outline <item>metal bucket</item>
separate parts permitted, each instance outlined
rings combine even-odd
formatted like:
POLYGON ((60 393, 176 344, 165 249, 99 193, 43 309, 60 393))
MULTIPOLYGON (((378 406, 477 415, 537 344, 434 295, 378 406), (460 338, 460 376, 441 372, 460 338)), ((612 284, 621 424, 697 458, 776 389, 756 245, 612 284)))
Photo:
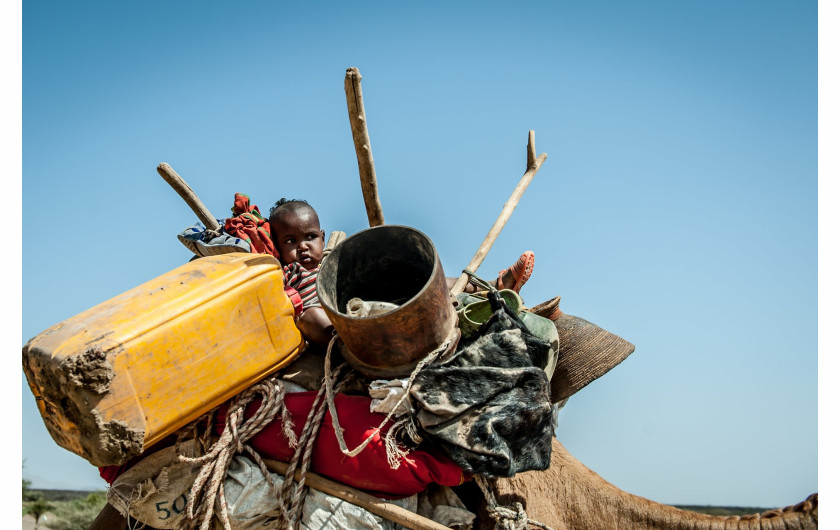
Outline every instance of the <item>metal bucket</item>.
POLYGON ((382 225, 361 231, 342 242, 323 260, 317 282, 317 292, 324 310, 344 343, 342 354, 354 368, 372 377, 399 377, 408 375, 420 360, 443 343, 456 330, 457 316, 451 300, 442 266, 434 246, 426 235, 410 226, 382 225), (347 314, 347 303, 356 297, 369 302, 389 302, 399 305, 396 309, 371 317, 354 317, 347 314))

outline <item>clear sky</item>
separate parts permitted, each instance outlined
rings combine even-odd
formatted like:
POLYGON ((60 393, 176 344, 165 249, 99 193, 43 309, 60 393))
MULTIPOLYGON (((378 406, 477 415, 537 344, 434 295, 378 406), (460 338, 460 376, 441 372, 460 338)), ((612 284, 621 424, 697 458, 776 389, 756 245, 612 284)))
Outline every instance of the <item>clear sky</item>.
MULTIPOLYGON (((359 67, 385 222, 414 226, 432 237, 448 275, 455 276, 467 264, 524 171, 528 130, 535 130, 537 152, 549 155, 478 273, 490 279, 528 248, 536 253, 535 273, 521 293, 529 306, 561 294, 563 311, 586 319, 636 344, 629 359, 572 397, 561 413, 558 438, 580 461, 622 489, 663 503, 770 506, 795 504, 817 489, 817 3, 777 1, 505 2, 163 2, 52 2, 29 0, 23 4, 22 344, 44 329, 184 263, 191 255, 174 236, 197 219, 155 171, 165 161, 184 177, 217 217, 227 216, 235 192, 248 193, 265 214, 279 197, 306 198, 318 209, 324 229, 353 233, 367 226, 343 89, 345 68, 359 67)), ((56 445, 47 433, 21 371, 23 475, 39 488, 105 488, 94 466, 56 445)))

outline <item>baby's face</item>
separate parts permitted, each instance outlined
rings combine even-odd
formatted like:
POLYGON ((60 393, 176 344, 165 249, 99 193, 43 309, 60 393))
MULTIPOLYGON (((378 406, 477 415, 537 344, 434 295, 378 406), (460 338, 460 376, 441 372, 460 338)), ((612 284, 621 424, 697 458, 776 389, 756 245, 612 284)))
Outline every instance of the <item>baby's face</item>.
POLYGON ((277 245, 277 249, 284 265, 298 261, 305 269, 310 270, 317 268, 323 257, 324 241, 324 231, 320 229, 319 219, 314 211, 304 209, 293 212, 286 212, 270 221, 272 235, 277 245))

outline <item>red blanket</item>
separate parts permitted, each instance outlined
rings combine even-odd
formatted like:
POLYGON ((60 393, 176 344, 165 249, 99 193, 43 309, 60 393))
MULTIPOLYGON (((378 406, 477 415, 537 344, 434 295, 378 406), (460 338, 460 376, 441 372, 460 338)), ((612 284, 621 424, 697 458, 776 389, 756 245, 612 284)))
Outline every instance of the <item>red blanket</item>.
MULTIPOLYGON (((454 487, 464 482, 465 478, 463 471, 448 457, 431 449, 412 451, 396 470, 390 468, 387 459, 384 436, 391 424, 387 423, 382 431, 383 436, 376 435, 360 454, 351 458, 341 452, 335 435, 330 413, 327 409, 316 439, 310 469, 316 473, 383 498, 403 498, 420 492, 433 483, 454 487)), ((338 394, 335 403, 347 448, 352 450, 365 439, 381 423, 385 415, 369 412, 371 398, 338 394)), ((276 419, 248 441, 249 445, 266 458, 287 462, 292 458, 294 451, 289 445, 282 432, 282 422, 276 419)), ((286 394, 285 403, 291 414, 296 436, 301 435, 308 414, 317 392, 311 391, 286 394)), ((227 406, 222 406, 216 416, 216 432, 222 434, 227 406)), ((259 405, 259 399, 246 407, 246 418, 254 415, 259 405)))

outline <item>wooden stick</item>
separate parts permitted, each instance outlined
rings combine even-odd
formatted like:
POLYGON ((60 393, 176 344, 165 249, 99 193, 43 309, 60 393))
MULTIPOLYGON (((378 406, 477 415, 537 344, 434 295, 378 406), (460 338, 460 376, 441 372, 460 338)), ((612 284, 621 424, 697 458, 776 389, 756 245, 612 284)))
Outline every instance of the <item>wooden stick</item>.
POLYGON ((344 83, 351 129, 357 157, 362 190, 370 227, 378 226, 384 224, 384 218, 378 194, 377 183, 371 146, 367 126, 362 94, 361 83, 362 77, 357 68, 353 67, 347 69, 344 83))
MULTIPOLYGON (((536 156, 534 131, 530 130, 528 144, 526 148, 526 170, 509 199, 505 203, 501 213, 466 268, 474 273, 481 264, 504 226, 510 217, 525 190, 547 157, 546 153, 536 156)), ((462 293, 469 280, 469 276, 463 272, 451 289, 452 296, 462 293)))
POLYGON ((346 239, 346 233, 342 231, 332 231, 327 242, 325 247, 323 251, 322 259, 327 257, 337 245, 346 239))
POLYGON ((210 230, 217 231, 221 228, 216 219, 206 207, 187 183, 166 163, 161 163, 157 168, 158 172, 182 198, 197 216, 202 223, 210 230))
MULTIPOLYGON (((414 513, 399 506, 395 505, 351 487, 320 476, 312 472, 307 472, 306 485, 324 493, 331 495, 363 508, 368 511, 413 530, 449 530, 448 527, 414 513)), ((262 459, 268 469, 285 476, 288 469, 288 464, 276 460, 262 459)), ((295 480, 300 480, 300 469, 295 473, 295 480)))

